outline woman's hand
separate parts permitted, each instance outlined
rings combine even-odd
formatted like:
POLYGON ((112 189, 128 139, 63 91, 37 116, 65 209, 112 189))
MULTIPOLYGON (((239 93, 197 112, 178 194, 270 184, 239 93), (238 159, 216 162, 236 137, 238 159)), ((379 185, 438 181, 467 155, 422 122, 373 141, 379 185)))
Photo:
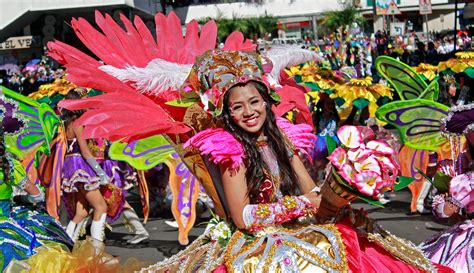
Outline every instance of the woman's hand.
POLYGON ((450 216, 451 216, 459 211, 459 207, 455 205, 450 202, 446 202, 444 205, 443 211, 445 215, 450 216))
POLYGON ((321 202, 321 194, 316 192, 311 192, 304 195, 311 203, 316 210, 319 210, 321 202))

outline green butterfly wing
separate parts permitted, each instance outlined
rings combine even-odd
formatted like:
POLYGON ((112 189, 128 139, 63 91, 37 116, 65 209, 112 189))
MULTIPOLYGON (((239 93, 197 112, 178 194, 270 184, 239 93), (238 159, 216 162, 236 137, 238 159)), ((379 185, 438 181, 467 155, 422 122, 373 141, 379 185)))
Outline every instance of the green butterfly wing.
POLYGON ((15 105, 14 116, 27 125, 21 130, 11 134, 5 134, 5 140, 8 150, 22 160, 29 152, 36 151, 49 155, 50 149, 50 144, 58 129, 62 124, 60 117, 46 104, 37 102, 26 97, 16 92, 0 86, 2 92, 7 100, 15 105))
POLYGON ((404 144, 415 149, 431 150, 435 150, 446 142, 446 138, 441 133, 441 120, 447 116, 448 107, 442 104, 430 100, 418 99, 412 99, 414 100, 397 101, 389 103, 379 108, 376 112, 376 118, 392 125, 397 129, 404 144))
POLYGON ((422 93, 419 98, 433 101, 437 101, 438 99, 440 90, 439 89, 439 84, 437 80, 433 80, 422 93))
POLYGON ((159 164, 164 162, 171 156, 176 158, 179 157, 172 146, 163 135, 156 135, 150 137, 134 141, 128 143, 117 141, 112 143, 109 152, 109 156, 113 159, 126 162, 138 170, 147 170, 152 168, 159 164))
POLYGON ((378 72, 386 79, 397 92, 402 100, 407 100, 421 98, 421 96, 426 89, 427 85, 421 76, 409 66, 393 58, 386 56, 381 56, 376 59, 375 64, 378 72))

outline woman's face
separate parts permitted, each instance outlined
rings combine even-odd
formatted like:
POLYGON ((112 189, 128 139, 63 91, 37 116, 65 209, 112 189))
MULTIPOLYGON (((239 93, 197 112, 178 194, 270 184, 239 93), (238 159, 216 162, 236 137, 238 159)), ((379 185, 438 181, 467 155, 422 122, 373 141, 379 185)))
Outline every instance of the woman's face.
POLYGON ((230 114, 235 124, 247 132, 260 135, 263 131, 262 128, 266 119, 266 109, 264 100, 253 84, 248 84, 246 85, 233 87, 230 91, 228 106, 230 114))

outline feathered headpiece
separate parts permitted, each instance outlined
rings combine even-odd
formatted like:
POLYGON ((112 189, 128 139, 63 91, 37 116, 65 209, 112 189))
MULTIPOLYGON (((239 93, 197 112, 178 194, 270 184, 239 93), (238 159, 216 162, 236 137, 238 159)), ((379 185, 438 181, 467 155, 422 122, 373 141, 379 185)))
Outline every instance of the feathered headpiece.
POLYGON ((246 83, 250 81, 255 81, 260 82, 264 85, 267 86, 263 78, 264 73, 262 67, 260 57, 255 52, 233 51, 211 50, 199 57, 182 89, 185 90, 193 90, 198 93, 204 106, 204 109, 216 116, 220 115, 222 108, 222 99, 227 90, 239 83, 246 83))
POLYGON ((216 116, 220 115, 222 111, 222 99, 227 90, 237 84, 252 81, 260 82, 267 88, 268 92, 275 102, 279 102, 279 97, 274 90, 279 87, 280 73, 285 67, 298 64, 317 59, 318 55, 314 52, 296 47, 278 47, 271 49, 266 55, 259 55, 254 52, 214 50, 209 51, 197 58, 196 64, 193 67, 183 88, 185 91, 191 89, 198 92, 205 109, 216 116))

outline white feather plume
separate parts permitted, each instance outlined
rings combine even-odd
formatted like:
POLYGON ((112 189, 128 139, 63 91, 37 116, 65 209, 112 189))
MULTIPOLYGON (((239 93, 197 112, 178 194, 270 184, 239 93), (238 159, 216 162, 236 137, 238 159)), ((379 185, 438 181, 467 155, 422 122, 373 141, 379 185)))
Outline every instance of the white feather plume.
POLYGON ((267 52, 266 57, 273 63, 273 67, 270 73, 268 74, 271 79, 268 80, 279 84, 280 72, 282 69, 304 63, 311 60, 318 61, 322 61, 322 57, 317 53, 311 50, 301 48, 301 47, 296 45, 292 45, 284 46, 280 45, 278 46, 274 46, 267 52))
POLYGON ((109 65, 105 65, 98 67, 103 71, 115 77, 124 82, 132 82, 135 88, 142 93, 152 94, 157 95, 170 89, 179 89, 188 76, 192 68, 192 64, 179 64, 166 61, 162 59, 156 58, 148 63, 146 67, 142 68, 134 66, 127 66, 122 69, 109 65))

